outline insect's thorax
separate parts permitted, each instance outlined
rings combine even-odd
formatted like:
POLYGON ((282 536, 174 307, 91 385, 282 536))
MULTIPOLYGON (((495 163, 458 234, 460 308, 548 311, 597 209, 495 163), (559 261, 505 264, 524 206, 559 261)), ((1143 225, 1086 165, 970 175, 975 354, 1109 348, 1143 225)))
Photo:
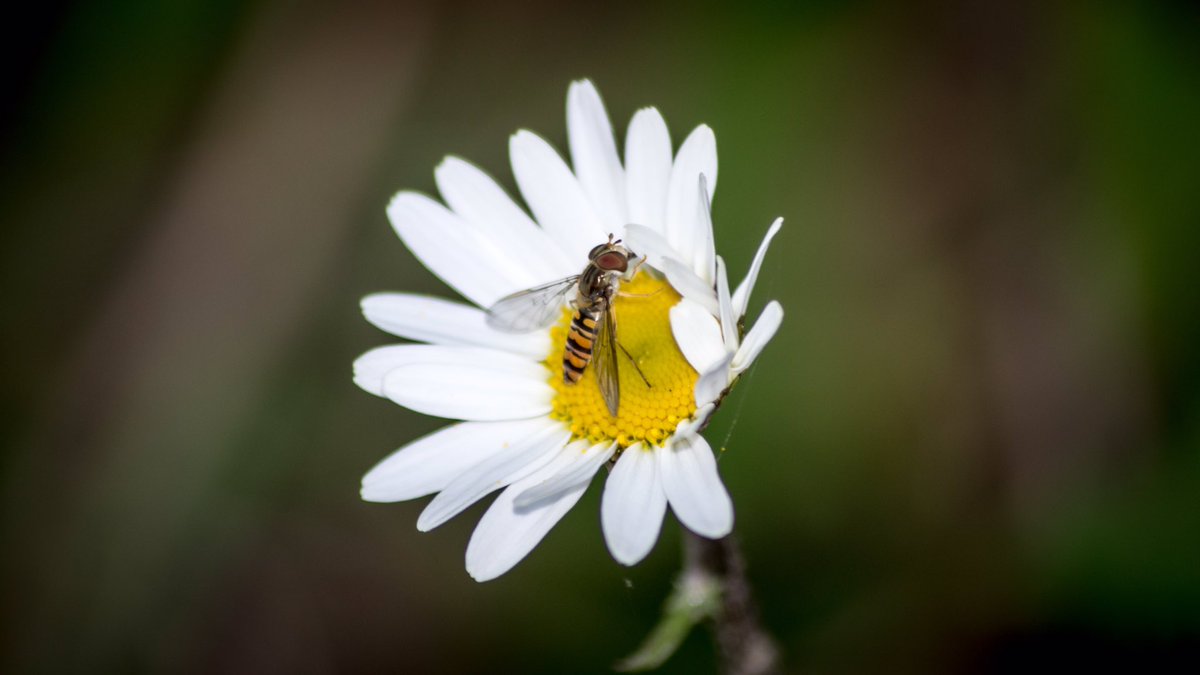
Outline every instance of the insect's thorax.
POLYGON ((578 293, 575 303, 576 307, 594 307, 610 299, 615 290, 616 279, 617 275, 612 272, 605 271, 594 265, 589 265, 581 275, 578 284, 578 293))
POLYGON ((617 271, 601 269, 599 265, 589 264, 580 276, 576 306, 591 306, 612 298, 613 293, 617 292, 617 280, 620 275, 617 271))

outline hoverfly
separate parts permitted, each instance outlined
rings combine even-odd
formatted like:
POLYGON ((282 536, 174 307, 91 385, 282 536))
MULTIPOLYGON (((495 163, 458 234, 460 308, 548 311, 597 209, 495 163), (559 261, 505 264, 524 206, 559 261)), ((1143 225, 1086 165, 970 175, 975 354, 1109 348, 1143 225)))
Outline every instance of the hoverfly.
MULTIPOLYGON (((564 383, 575 384, 581 379, 585 370, 593 361, 601 394, 610 413, 615 417, 619 407, 619 375, 617 349, 621 348, 616 338, 616 319, 612 307, 619 279, 631 271, 630 260, 637 257, 610 234, 608 242, 595 246, 588 254, 588 262, 582 273, 509 295, 497 301, 487 311, 487 323, 491 327, 508 332, 528 332, 548 327, 559 317, 565 300, 574 291, 570 304, 574 311, 562 357, 564 383)), ((639 373, 645 379, 633 358, 625 352, 639 373)), ((635 272, 643 258, 632 267, 635 272)))

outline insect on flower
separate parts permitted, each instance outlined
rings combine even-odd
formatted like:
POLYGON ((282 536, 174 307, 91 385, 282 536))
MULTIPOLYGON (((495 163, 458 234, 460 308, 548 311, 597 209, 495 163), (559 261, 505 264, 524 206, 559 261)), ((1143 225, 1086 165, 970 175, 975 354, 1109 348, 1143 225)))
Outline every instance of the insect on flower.
POLYGON ((648 387, 652 386, 627 350, 619 345, 613 301, 621 279, 631 279, 645 260, 641 258, 631 268, 630 260, 637 257, 610 234, 608 242, 596 246, 589 252, 587 265, 582 273, 509 295, 499 300, 487 310, 487 324, 502 331, 522 333, 547 328, 560 316, 564 302, 571 293, 576 293, 570 302, 574 312, 563 351, 563 379, 566 384, 577 384, 589 364, 594 360, 598 383, 605 403, 612 416, 617 416, 619 408, 619 368, 617 350, 621 349, 648 387))
POLYGON ((711 128, 700 124, 674 149, 665 120, 653 107, 638 111, 629 123, 623 158, 599 94, 589 81, 572 83, 567 95, 567 127, 571 164, 538 135, 522 129, 509 139, 512 171, 526 210, 480 167, 448 156, 434 171, 441 200, 403 189, 390 200, 386 211, 397 234, 417 259, 466 301, 410 293, 375 293, 362 300, 363 313, 373 324, 408 342, 375 347, 354 361, 354 381, 363 389, 419 413, 453 421, 436 432, 410 441, 377 464, 362 478, 361 497, 372 502, 396 502, 434 495, 416 521, 421 532, 436 528, 499 489, 471 536, 465 555, 466 570, 479 582, 499 577, 525 558, 583 495, 602 467, 608 466, 600 506, 600 527, 614 560, 629 566, 645 558, 657 540, 669 507, 682 525, 702 537, 721 538, 733 530, 733 503, 719 473, 715 453, 701 433, 732 384, 753 364, 780 326, 783 310, 777 301, 768 302, 757 320, 743 332, 749 299, 779 220, 770 225, 741 283, 732 288, 713 235, 710 202, 717 180, 716 138, 711 128))

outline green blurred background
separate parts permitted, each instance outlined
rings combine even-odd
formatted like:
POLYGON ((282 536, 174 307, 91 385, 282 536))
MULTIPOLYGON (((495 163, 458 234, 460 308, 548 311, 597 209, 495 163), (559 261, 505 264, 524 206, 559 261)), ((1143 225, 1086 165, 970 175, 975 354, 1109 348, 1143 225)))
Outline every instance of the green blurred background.
MULTIPOLYGON (((602 673, 636 645, 653 623, 680 561, 678 527, 670 518, 650 559, 628 570, 607 556, 597 521, 600 481, 524 563, 498 581, 477 585, 462 569, 465 545, 482 505, 428 535, 414 529, 422 503, 367 505, 357 498, 359 476, 392 449, 442 424, 361 392, 349 380, 352 359, 389 339, 360 318, 358 298, 379 289, 450 294, 399 243, 383 215, 388 197, 401 187, 434 192, 432 169, 448 152, 472 159, 512 188, 506 136, 525 126, 564 146, 565 88, 579 76, 596 81, 620 135, 637 107, 658 105, 678 142, 701 121, 716 129, 722 172, 714 206, 717 244, 737 279, 773 216, 788 219, 767 261, 751 311, 778 297, 787 311, 783 329, 709 431, 738 511, 738 526, 766 619, 794 672, 1013 672, 1116 664, 1131 671, 1169 671, 1200 660, 1200 16, 1189 3, 972 3, 646 4, 150 1, 42 3, 26 21, 9 21, 0 174, 4 304, 0 672, 447 672, 602 673)), ((663 672, 715 673, 709 636, 698 631, 663 672)))

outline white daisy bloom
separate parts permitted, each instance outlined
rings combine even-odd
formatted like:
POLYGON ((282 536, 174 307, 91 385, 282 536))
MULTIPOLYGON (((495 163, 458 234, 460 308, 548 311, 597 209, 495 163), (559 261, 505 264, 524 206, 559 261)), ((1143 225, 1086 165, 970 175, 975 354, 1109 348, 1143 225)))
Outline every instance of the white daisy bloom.
POLYGON ((403 293, 373 294, 361 302, 367 321, 394 335, 420 343, 386 346, 369 351, 354 363, 354 380, 362 388, 417 412, 459 421, 402 447, 363 476, 361 495, 367 501, 394 502, 435 494, 417 521, 422 532, 438 526, 497 489, 503 489, 475 528, 466 552, 466 570, 479 582, 498 577, 523 559, 580 498, 600 468, 611 463, 601 502, 601 527, 610 552, 620 564, 634 565, 653 549, 668 504, 683 525, 703 537, 720 538, 733 529, 733 509, 711 449, 700 433, 735 379, 750 366, 781 324, 782 308, 772 300, 746 335, 740 334, 747 303, 767 249, 781 222, 772 223, 743 282, 731 294, 722 260, 715 253, 708 198, 718 176, 715 137, 707 125, 694 129, 674 156, 666 123, 655 108, 642 109, 630 121, 622 163, 605 108, 590 81, 573 83, 566 104, 572 169, 541 137, 523 129, 509 139, 513 173, 532 218, 483 170, 450 156, 434 172, 444 204, 416 192, 399 192, 387 207, 390 220, 403 242, 428 269, 473 304, 403 293), (592 248, 613 234, 624 236, 627 247, 646 261, 623 281, 612 305, 620 348, 638 368, 619 368, 620 408, 611 416, 590 367, 574 385, 564 382, 562 361, 571 310, 564 300, 561 319, 544 330, 515 334, 490 328, 485 310, 507 295, 582 272, 592 248))

